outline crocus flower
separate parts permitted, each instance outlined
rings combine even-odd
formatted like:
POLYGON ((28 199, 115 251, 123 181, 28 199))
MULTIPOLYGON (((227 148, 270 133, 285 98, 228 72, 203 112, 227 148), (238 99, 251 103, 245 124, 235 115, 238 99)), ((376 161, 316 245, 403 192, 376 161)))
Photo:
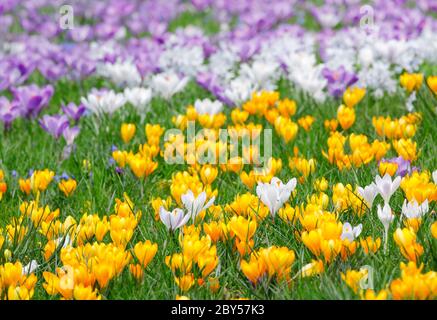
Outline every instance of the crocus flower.
POLYGON ((17 106, 16 102, 11 102, 5 97, 0 97, 0 121, 4 122, 4 127, 6 130, 9 129, 12 123, 19 115, 19 110, 17 106))
POLYGON ((63 136, 66 142, 66 146, 64 148, 62 156, 62 159, 68 159, 71 154, 75 148, 74 140, 75 140, 81 129, 77 126, 73 127, 68 127, 68 126, 64 129, 63 134, 63 136))
POLYGON ((392 181, 392 180, 389 174, 385 174, 383 178, 382 178, 378 175, 375 179, 376 187, 377 185, 378 192, 384 200, 385 204, 389 203, 391 197, 394 193, 399 187, 400 186, 401 178, 402 177, 398 176, 392 181))
POLYGON ((63 130, 62 134, 67 144, 68 145, 72 145, 73 143, 80 131, 80 129, 78 126, 72 127, 68 127, 68 126, 63 130))
POLYGON ((256 189, 256 192, 261 201, 268 207, 273 217, 277 214, 276 213, 290 197, 291 194, 294 190, 296 188, 297 182, 296 178, 291 178, 285 186, 280 179, 274 176, 269 183, 258 182, 258 185, 256 189))
MULTIPOLYGON (((34 64, 32 61, 28 61, 24 62, 23 59, 19 59, 12 55, 8 57, 2 57, 2 60, 0 62, 0 91, 1 91, 15 85, 21 85, 30 75, 34 70, 34 64)), ((1 20, 4 16, 0 18, 0 23, 1 25, 1 20)))
POLYGON ((136 131, 136 127, 135 124, 131 123, 123 123, 120 130, 122 139, 125 143, 128 143, 134 136, 136 131))
POLYGON ((232 105, 238 105, 249 100, 250 97, 254 90, 252 82, 248 79, 243 77, 239 77, 229 82, 223 94, 227 100, 232 101, 232 105))
POLYGON ((390 225, 394 218, 390 205, 389 205, 387 201, 382 209, 380 205, 378 205, 377 210, 378 217, 382 224, 383 224, 385 233, 384 234, 385 243, 384 244, 384 250, 385 252, 387 248, 388 234, 388 230, 390 225))
POLYGON ((400 77, 400 82, 401 86, 405 88, 408 93, 410 93, 414 90, 419 90, 422 84, 423 80, 423 74, 418 73, 414 73, 410 74, 405 72, 400 77))
POLYGON ((81 101, 86 108, 96 115, 100 116, 106 113, 111 115, 125 104, 126 100, 122 93, 116 93, 112 90, 92 90, 86 98, 82 96, 81 101))
POLYGON ((335 70, 327 68, 322 69, 322 74, 328 82, 328 90, 329 94, 336 98, 340 98, 346 89, 346 88, 352 85, 358 81, 358 77, 353 73, 349 72, 342 66, 335 70))
POLYGON ((72 179, 66 179, 68 180, 63 179, 59 182, 58 186, 61 192, 62 191, 66 197, 68 197, 72 195, 72 194, 75 190, 77 186, 77 184, 76 180, 72 179))
POLYGON ((339 10, 338 6, 332 5, 327 4, 322 6, 311 6, 310 12, 321 26, 324 28, 333 28, 343 20, 345 14, 344 10, 339 10))
POLYGON ((71 119, 76 122, 80 121, 79 120, 85 112, 86 110, 85 106, 82 104, 80 104, 76 106, 76 104, 72 102, 69 103, 69 104, 62 106, 62 109, 65 114, 71 119))
POLYGON ((408 202, 405 198, 402 208, 402 214, 408 219, 412 219, 419 218, 423 216, 428 212, 429 208, 428 199, 426 199, 423 203, 419 205, 417 201, 414 199, 408 202))
POLYGON ((92 33, 92 30, 90 26, 86 25, 82 26, 74 26, 76 27, 70 30, 69 31, 69 35, 73 41, 77 42, 81 42, 86 40, 89 39, 92 33))
POLYGON ((189 80, 189 77, 181 77, 174 73, 163 73, 155 75, 152 79, 152 87, 160 96, 166 100, 168 100, 175 94, 184 89, 189 80))
POLYGON ((98 69, 98 73, 108 78, 115 84, 119 87, 134 87, 139 85, 142 81, 141 76, 136 66, 132 62, 128 61, 121 62, 120 60, 115 63, 107 63, 103 65, 98 69))
POLYGON ((352 227, 350 223, 348 222, 344 223, 343 225, 341 237, 341 240, 345 240, 346 239, 350 241, 351 242, 355 240, 361 233, 362 229, 362 224, 357 225, 356 227, 352 227))
POLYGON ((30 275, 32 273, 37 269, 39 265, 36 260, 31 260, 27 265, 23 267, 22 272, 23 275, 30 275))
POLYGON ((240 73, 248 78, 254 85, 257 90, 265 89, 268 90, 272 90, 276 88, 276 81, 280 73, 277 72, 278 64, 274 62, 268 61, 254 61, 251 65, 247 64, 243 64, 241 67, 240 73))
POLYGON ((200 99, 196 100, 194 106, 197 113, 197 114, 202 115, 206 114, 211 115, 215 115, 223 111, 223 104, 219 101, 212 101, 209 99, 198 100, 200 99))
POLYGON ((417 243, 416 239, 417 235, 412 229, 408 228, 402 228, 404 229, 397 228, 393 236, 395 241, 399 248, 402 255, 410 261, 412 261, 416 264, 420 256, 424 253, 424 249, 421 244, 417 243))
POLYGON ((43 108, 47 106, 49 102, 53 95, 54 91, 53 87, 50 85, 41 88, 35 85, 30 85, 11 89, 15 100, 19 109, 20 115, 27 118, 33 118, 37 117, 43 108))
POLYGON ((216 197, 212 197, 205 205, 206 199, 206 195, 205 190, 196 197, 194 195, 192 191, 188 189, 188 192, 182 195, 181 198, 182 202, 184 205, 189 215, 193 220, 194 221, 197 216, 203 211, 207 209, 213 205, 215 198, 216 197))
POLYGON ((359 187, 358 188, 358 192, 364 199, 367 203, 370 210, 371 209, 373 204, 374 200, 378 193, 378 190, 376 185, 373 181, 370 185, 363 187, 365 188, 359 187))
POLYGON ((173 231, 183 226, 189 221, 190 217, 191 217, 189 213, 185 215, 183 210, 178 208, 174 209, 172 212, 168 211, 162 206, 159 211, 161 220, 164 224, 169 230, 173 231))
POLYGON ((402 156, 398 156, 400 157, 397 157, 389 159, 381 159, 381 162, 385 162, 392 163, 397 165, 396 174, 397 175, 403 177, 407 174, 410 174, 412 170, 411 166, 411 162, 409 160, 405 160, 402 156))
POLYGON ((126 98, 127 102, 128 102, 133 105, 133 106, 137 111, 137 112, 144 120, 145 113, 148 111, 152 97, 152 93, 151 89, 142 88, 140 87, 136 87, 134 88, 127 88, 124 90, 124 94, 126 98))
POLYGON ((427 79, 427 83, 431 91, 436 95, 437 95, 437 76, 429 76, 427 79))
POLYGON ((435 184, 437 184, 437 170, 436 170, 434 171, 433 171, 432 175, 434 183, 435 184))
POLYGON ((344 93, 343 96, 343 100, 346 106, 350 108, 354 107, 356 105, 364 98, 366 91, 364 88, 354 87, 348 87, 344 93))
POLYGON ((67 116, 63 115, 55 115, 51 116, 49 115, 45 115, 40 119, 39 123, 42 128, 56 139, 58 139, 62 135, 64 130, 68 127, 69 123, 67 116))
POLYGON ((341 126, 343 130, 347 130, 348 129, 354 124, 356 119, 355 110, 352 108, 347 107, 344 105, 340 105, 337 111, 337 119, 341 126))

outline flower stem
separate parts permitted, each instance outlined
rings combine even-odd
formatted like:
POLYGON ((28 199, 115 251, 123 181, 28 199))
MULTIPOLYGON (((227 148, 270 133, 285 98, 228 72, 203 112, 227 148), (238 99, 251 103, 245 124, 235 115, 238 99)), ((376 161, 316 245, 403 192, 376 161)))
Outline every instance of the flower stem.
POLYGON ((388 236, 388 227, 385 228, 384 241, 384 254, 388 253, 387 252, 388 236))

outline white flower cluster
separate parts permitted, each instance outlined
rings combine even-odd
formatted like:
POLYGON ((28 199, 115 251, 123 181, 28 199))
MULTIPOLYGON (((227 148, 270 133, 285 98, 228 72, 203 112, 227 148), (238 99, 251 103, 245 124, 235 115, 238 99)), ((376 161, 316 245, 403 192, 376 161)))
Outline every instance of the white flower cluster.
MULTIPOLYGON (((181 77, 174 73, 168 72, 154 75, 149 80, 149 88, 134 86, 125 88, 123 93, 117 93, 112 90, 92 90, 86 97, 82 97, 81 101, 90 113, 100 116, 106 114, 112 114, 127 103, 131 104, 144 121, 145 115, 150 109, 150 102, 154 96, 159 96, 167 100, 177 93, 184 89, 189 80, 189 77, 181 77)), ((125 83, 120 75, 118 84, 125 83)))
MULTIPOLYGON (((98 67, 98 74, 107 78, 120 88, 132 88, 144 85, 149 86, 155 94, 167 100, 183 89, 190 79, 194 79, 201 74, 209 74, 213 80, 213 91, 218 88, 221 97, 238 106, 249 99, 254 91, 277 89, 277 83, 280 78, 288 79, 294 87, 319 102, 325 101, 327 94, 327 81, 321 72, 325 67, 333 70, 343 67, 348 73, 355 73, 358 77, 357 86, 364 87, 375 97, 379 98, 386 94, 395 94, 398 87, 398 75, 404 70, 411 72, 417 71, 423 62, 437 63, 437 35, 427 28, 416 39, 395 39, 387 40, 377 36, 377 32, 368 35, 358 27, 347 29, 328 36, 321 42, 316 33, 308 32, 298 35, 287 32, 263 39, 255 51, 249 43, 243 50, 241 44, 230 41, 221 41, 219 47, 206 59, 201 39, 206 39, 200 28, 190 27, 178 30, 167 39, 165 46, 159 56, 157 67, 159 73, 142 78, 136 66, 127 58, 122 61, 101 63, 98 67), (248 59, 241 58, 247 51, 255 53, 248 59), (319 48, 322 60, 318 58, 319 48), (190 38, 200 40, 190 42, 190 38)), ((98 47, 91 44, 91 56, 101 59, 107 55, 118 53, 120 49, 115 42, 108 42, 108 46, 98 47)), ((145 100, 139 102, 134 99, 128 99, 140 112, 144 111, 145 100)), ((414 96, 405 104, 409 110, 413 109, 414 96)), ((327 24, 335 23, 326 20, 327 24)), ((151 96, 143 92, 141 95, 151 96)))

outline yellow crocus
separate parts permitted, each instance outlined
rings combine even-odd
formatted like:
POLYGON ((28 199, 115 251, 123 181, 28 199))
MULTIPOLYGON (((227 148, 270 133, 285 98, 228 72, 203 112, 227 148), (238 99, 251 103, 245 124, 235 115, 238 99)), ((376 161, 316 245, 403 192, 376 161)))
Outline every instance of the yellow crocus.
POLYGON ((144 242, 139 242, 135 244, 134 249, 135 256, 136 256, 140 263, 145 269, 147 266, 154 257, 155 256, 158 249, 158 245, 156 243, 152 243, 148 240, 144 242))
POLYGON ((66 197, 68 197, 72 195, 72 194, 75 190, 77 186, 77 184, 76 180, 72 179, 64 180, 63 178, 59 183, 58 185, 59 189, 63 192, 66 197))
POLYGON ((347 88, 343 95, 343 100, 346 106, 350 108, 354 107, 356 105, 364 98, 367 89, 355 87, 350 87, 348 88, 347 88))
POLYGON ((427 83, 431 91, 436 95, 437 95, 437 76, 429 76, 427 79, 427 83))
POLYGON ((355 114, 355 110, 353 108, 347 107, 344 105, 340 105, 337 112, 337 119, 340 124, 344 131, 345 130, 349 129, 354 123, 356 118, 355 114))
POLYGON ((400 82, 401 86, 405 88, 409 93, 413 91, 414 90, 419 90, 422 84, 423 80, 423 74, 415 73, 410 73, 404 72, 400 77, 400 82))
POLYGON ((123 123, 120 130, 122 139, 124 143, 129 143, 132 139, 134 136, 136 131, 136 127, 135 124, 131 123, 123 123))

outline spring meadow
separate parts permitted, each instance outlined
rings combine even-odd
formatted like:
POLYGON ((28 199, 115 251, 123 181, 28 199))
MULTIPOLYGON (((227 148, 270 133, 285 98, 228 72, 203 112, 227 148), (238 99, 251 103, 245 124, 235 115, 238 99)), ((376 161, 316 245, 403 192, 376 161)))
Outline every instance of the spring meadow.
POLYGON ((0 0, 0 299, 13 300, 437 300, 437 3, 433 0, 379 0, 371 1, 349 0, 306 1, 296 0, 75 0, 0 0))

